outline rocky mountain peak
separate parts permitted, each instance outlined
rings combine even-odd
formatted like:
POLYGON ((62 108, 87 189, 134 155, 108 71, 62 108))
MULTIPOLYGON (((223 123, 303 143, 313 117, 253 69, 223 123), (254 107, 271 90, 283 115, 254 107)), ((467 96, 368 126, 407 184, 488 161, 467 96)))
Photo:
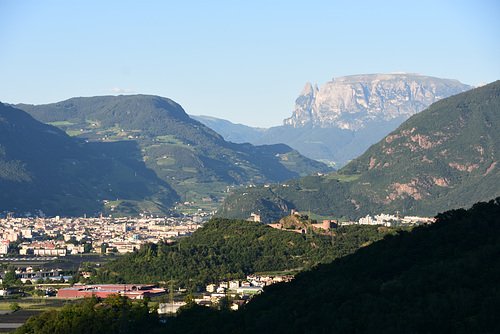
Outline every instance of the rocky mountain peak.
POLYGON ((423 110, 433 103, 440 99, 466 91, 472 88, 455 80, 437 78, 400 72, 399 73, 354 75, 335 78, 318 89, 317 85, 313 86, 308 81, 295 102, 295 107, 292 117, 284 120, 284 125, 291 125, 295 127, 310 125, 326 128, 333 127, 355 131, 364 128, 370 121, 389 121, 399 117, 403 121, 412 115, 423 110))

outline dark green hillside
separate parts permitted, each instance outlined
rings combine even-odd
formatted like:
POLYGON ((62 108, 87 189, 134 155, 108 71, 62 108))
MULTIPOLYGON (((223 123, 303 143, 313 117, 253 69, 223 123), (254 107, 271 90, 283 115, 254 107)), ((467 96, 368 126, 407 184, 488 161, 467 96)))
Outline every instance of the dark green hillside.
MULTIPOLYGON (((23 111, 0 104, 0 196, 0 211, 7 211, 19 214, 30 213, 34 215, 46 214, 51 215, 93 215, 106 210, 104 202, 127 198, 132 201, 151 202, 150 209, 157 207, 156 201, 171 205, 179 198, 168 185, 157 178, 154 174, 148 173, 143 164, 137 163, 133 166, 121 163, 106 155, 107 150, 113 150, 108 143, 98 143, 92 148, 70 137, 55 127, 38 122, 23 111)), ((127 152, 138 152, 138 147, 131 142, 126 147, 127 152)))
MULTIPOLYGON (((180 105, 169 99, 152 96, 137 95, 135 96, 121 96, 117 97, 107 96, 93 97, 89 98, 85 97, 75 98, 57 103, 44 105, 26 105, 22 104, 15 106, 26 111, 39 120, 46 123, 65 121, 75 124, 86 125, 89 121, 98 122, 97 127, 104 128, 112 128, 116 126, 126 129, 139 129, 151 134, 162 135, 178 121, 199 124, 188 116, 180 105)), ((221 137, 208 129, 213 137, 221 137)), ((176 131, 175 127, 169 131, 176 131)))
MULTIPOLYGON (((408 333, 498 333, 500 329, 498 318, 500 310, 500 290, 498 284, 500 272, 500 197, 494 201, 478 203, 468 210, 458 209, 438 214, 436 223, 386 237, 382 240, 362 248, 353 254, 298 274, 292 282, 271 285, 238 312, 218 311, 193 304, 174 318, 170 318, 163 324, 159 324, 153 313, 148 313, 144 306, 135 308, 128 299, 114 297, 97 304, 98 300, 90 299, 77 306, 67 306, 61 312, 49 311, 30 319, 27 324, 19 328, 16 333, 50 332, 79 333, 83 330, 94 333, 122 332, 179 333, 408 333), (129 326, 120 326, 126 319, 129 326)), ((154 253, 150 248, 145 255, 153 259, 154 253)))
POLYGON ((228 189, 236 186, 279 182, 319 172, 332 171, 326 165, 304 157, 285 145, 254 146, 250 144, 237 144, 225 141, 221 136, 197 121, 190 118, 178 104, 169 99, 153 96, 136 95, 132 96, 113 96, 82 98, 76 98, 53 104, 36 106, 28 105, 17 105, 39 120, 56 126, 71 135, 91 143, 130 142, 135 144, 138 149, 132 151, 119 149, 127 145, 117 145, 113 151, 107 153, 122 164, 128 164, 133 160, 140 161, 160 179, 171 186, 181 197, 181 202, 194 202, 195 206, 215 209, 226 195, 228 189))
POLYGON ((280 219, 293 209, 320 214, 324 216, 331 216, 341 219, 348 220, 357 214, 355 204, 350 201, 349 196, 349 184, 338 180, 337 178, 329 176, 310 176, 297 179, 289 180, 282 184, 277 184, 267 187, 259 186, 235 191, 234 193, 227 197, 221 209, 217 214, 229 218, 240 218, 243 211, 249 218, 252 213, 260 214, 262 221, 269 223, 280 219))
POLYGON ((232 278, 244 278, 248 275, 258 272, 309 268, 320 262, 330 262, 334 259, 351 253, 363 245, 382 239, 387 234, 395 234, 396 228, 378 228, 374 226, 353 226, 340 228, 333 230, 333 235, 321 235, 310 231, 305 235, 292 231, 278 230, 261 223, 216 218, 206 223, 191 236, 176 243, 147 244, 138 251, 111 262, 99 269, 93 281, 103 283, 125 282, 130 283, 155 283, 163 281, 169 281, 172 276, 177 285, 192 287, 196 284, 206 284, 232 278))
POLYGON ((260 213, 263 218, 275 220, 288 214, 291 209, 344 219, 358 219, 368 214, 389 213, 393 214, 397 211, 404 215, 433 216, 443 208, 450 209, 468 205, 500 195, 500 171, 498 163, 498 150, 500 146, 500 81, 437 102, 425 110, 409 119, 378 143, 372 146, 361 156, 351 162, 333 175, 308 177, 298 180, 291 180, 282 185, 274 185, 268 188, 258 187, 235 192, 227 198, 218 214, 225 217, 246 218, 253 212, 260 213))
POLYGON ((318 267, 310 271, 299 273, 291 283, 284 283, 267 287, 263 294, 256 297, 241 311, 229 313, 195 310, 187 314, 182 314, 170 324, 169 330, 187 333, 203 332, 208 333, 496 333, 500 331, 500 325, 497 318, 500 310, 500 290, 497 283, 500 273, 500 197, 494 201, 478 203, 468 210, 460 209, 439 214, 434 225, 417 227, 410 232, 403 232, 363 248, 351 255, 318 267))

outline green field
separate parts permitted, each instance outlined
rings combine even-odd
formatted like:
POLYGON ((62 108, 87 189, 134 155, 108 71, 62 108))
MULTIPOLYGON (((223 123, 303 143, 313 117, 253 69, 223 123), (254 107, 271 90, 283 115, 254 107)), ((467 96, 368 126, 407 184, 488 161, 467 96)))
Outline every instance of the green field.
POLYGON ((65 132, 70 136, 78 136, 81 132, 82 131, 74 130, 69 130, 65 132))
POLYGON ((331 179, 336 179, 345 182, 349 182, 357 180, 360 176, 361 175, 349 175, 335 174, 331 174, 326 178, 331 179))
POLYGON ((12 303, 16 303, 20 306, 22 310, 37 311, 44 311, 50 309, 57 309, 61 308, 69 302, 68 300, 54 297, 47 298, 35 297, 25 297, 27 298, 12 299, 10 298, 0 299, 0 310, 9 310, 12 303))
POLYGON ((57 122, 49 122, 47 123, 54 126, 73 125, 76 123, 73 123, 66 121, 59 121, 57 122))

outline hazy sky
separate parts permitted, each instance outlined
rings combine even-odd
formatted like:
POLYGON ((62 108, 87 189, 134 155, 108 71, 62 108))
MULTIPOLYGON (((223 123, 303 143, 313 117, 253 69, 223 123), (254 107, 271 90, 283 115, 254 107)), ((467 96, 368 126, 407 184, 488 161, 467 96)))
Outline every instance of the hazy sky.
POLYGON ((248 125, 265 127, 281 125, 283 119, 292 116, 295 100, 307 81, 321 85, 336 77, 355 74, 386 73, 402 71, 458 80, 467 84, 487 83, 500 79, 500 0, 368 1, 135 1, 30 1, 0 0, 0 101, 8 103, 24 103, 41 104, 61 101, 73 97, 118 94, 152 94, 170 98, 182 105, 188 114, 213 116, 248 125))

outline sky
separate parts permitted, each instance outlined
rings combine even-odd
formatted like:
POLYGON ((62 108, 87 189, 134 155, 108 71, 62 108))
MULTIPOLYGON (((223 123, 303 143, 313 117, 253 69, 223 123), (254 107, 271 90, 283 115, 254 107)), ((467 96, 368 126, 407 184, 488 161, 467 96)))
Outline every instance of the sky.
POLYGON ((128 94, 150 94, 169 98, 180 104, 189 115, 207 115, 255 127, 278 126, 293 113, 294 103, 306 82, 322 85, 336 77, 359 74, 406 72, 456 80, 472 85, 500 80, 500 0, 348 1, 259 1, 147 1, 100 1, 0 0, 0 101, 4 103, 46 104, 62 101, 73 97, 128 94))

